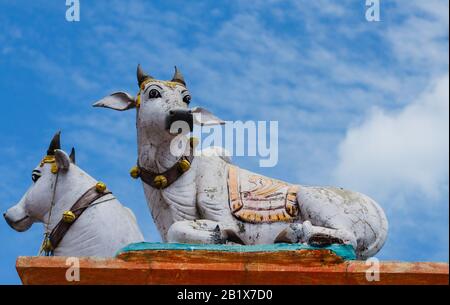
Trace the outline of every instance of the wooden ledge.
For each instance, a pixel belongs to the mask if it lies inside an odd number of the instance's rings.
[[[346,261],[329,250],[307,250],[303,249],[290,251],[270,252],[225,252],[210,250],[199,250],[191,251],[158,249],[121,252],[117,258],[79,258],[80,274],[80,282],[68,282],[65,276],[69,267],[66,263],[66,257],[18,257],[16,267],[23,284],[183,284],[276,284],[357,284],[368,285],[391,284],[449,284],[449,265],[445,263],[417,262],[413,263],[399,262],[380,262],[380,281],[367,281],[366,274],[369,267],[364,261]]]

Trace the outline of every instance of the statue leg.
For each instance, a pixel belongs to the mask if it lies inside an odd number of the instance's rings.
[[[173,243],[209,244],[221,244],[242,243],[235,233],[235,230],[231,229],[230,225],[226,225],[218,222],[204,219],[199,220],[184,220],[173,223],[169,229],[167,235],[168,242]]]
[[[300,212],[300,218],[305,222],[310,221],[314,228],[304,233],[306,238],[312,234],[321,232],[320,227],[332,229],[330,230],[323,230],[325,234],[342,239],[346,243],[351,244],[355,249],[357,256],[362,259],[372,256],[382,247],[386,238],[388,224],[384,213],[377,203],[365,195],[340,188],[330,187],[301,187],[297,195]],[[313,242],[322,239],[326,241],[326,238],[319,235],[312,239]]]
[[[332,244],[351,244],[356,250],[356,237],[351,233],[342,229],[334,229],[317,226],[312,225],[310,221],[305,221],[302,223],[295,223],[291,224],[281,232],[275,239],[275,243],[285,242],[288,243],[304,243],[316,246],[326,246]]]

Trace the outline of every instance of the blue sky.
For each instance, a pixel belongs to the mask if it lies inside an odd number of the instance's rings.
[[[0,209],[5,210],[17,202],[31,183],[31,170],[41,159],[52,135],[57,129],[62,129],[62,145],[65,150],[76,147],[78,164],[93,176],[106,182],[124,205],[132,207],[147,241],[158,241],[159,237],[151,219],[140,183],[129,178],[128,171],[136,159],[134,112],[120,113],[90,107],[93,102],[114,91],[136,92],[135,68],[138,62],[156,78],[170,79],[175,63],[183,72],[193,97],[192,105],[206,107],[224,120],[279,120],[279,162],[275,168],[258,168],[258,158],[237,158],[237,164],[259,173],[289,181],[309,185],[337,185],[366,193],[379,202],[386,211],[390,225],[387,243],[377,257],[386,260],[427,261],[448,261],[449,229],[448,133],[449,127],[448,0],[426,1],[381,1],[381,22],[366,22],[364,0],[280,1],[131,1],[81,0],[81,22],[70,23],[65,20],[65,1],[16,1],[0,0],[0,85],[2,110],[0,114]],[[17,255],[36,255],[44,228],[38,224],[25,233],[17,233],[0,220],[0,283],[20,283],[14,266]]]

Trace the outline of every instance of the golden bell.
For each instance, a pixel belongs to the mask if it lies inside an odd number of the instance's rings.
[[[43,243],[42,248],[45,252],[49,252],[53,250],[53,247],[49,239],[47,239],[49,238],[45,239]]]
[[[53,163],[51,166],[51,173],[55,174],[58,173],[58,168],[56,164],[57,163]]]
[[[97,181],[96,187],[95,185],[97,192],[102,193],[106,190],[106,186],[105,183],[104,183],[100,181],[98,183]]]
[[[131,168],[129,173],[132,178],[136,179],[140,177],[140,171],[139,167],[135,166]]]
[[[195,137],[190,137],[189,140],[191,148],[195,148],[199,143],[199,140]]]
[[[191,165],[189,161],[185,159],[183,159],[178,162],[178,167],[180,171],[184,173],[185,172],[190,169]]]
[[[159,175],[154,178],[154,183],[156,187],[161,189],[162,188],[166,187],[168,182],[166,177],[163,175]]]
[[[68,223],[72,223],[74,220],[75,222],[76,216],[73,212],[69,210],[70,211],[65,211],[62,218],[64,222]]]

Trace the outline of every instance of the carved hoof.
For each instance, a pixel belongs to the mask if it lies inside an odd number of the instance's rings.
[[[300,234],[299,230],[296,225],[290,225],[281,231],[277,236],[274,241],[274,243],[296,243],[300,242],[299,235]]]
[[[213,231],[211,233],[211,240],[212,244],[225,244],[226,242],[226,237],[224,233],[220,228],[218,224]]]
[[[278,234],[274,241],[274,243],[295,243],[296,241],[296,240],[292,231],[292,229],[288,228],[286,228]]]
[[[224,230],[224,234],[226,237],[226,243],[228,244],[245,245],[245,243],[236,233],[236,232],[230,229],[226,229]]]
[[[344,242],[340,239],[326,234],[318,233],[316,234],[315,234],[309,238],[308,243],[309,245],[319,247],[323,247],[328,246],[332,244],[343,244]]]
[[[211,238],[213,243],[216,244],[236,244],[245,245],[245,244],[241,239],[234,231],[230,229],[227,229],[221,230],[218,224],[212,232]]]

